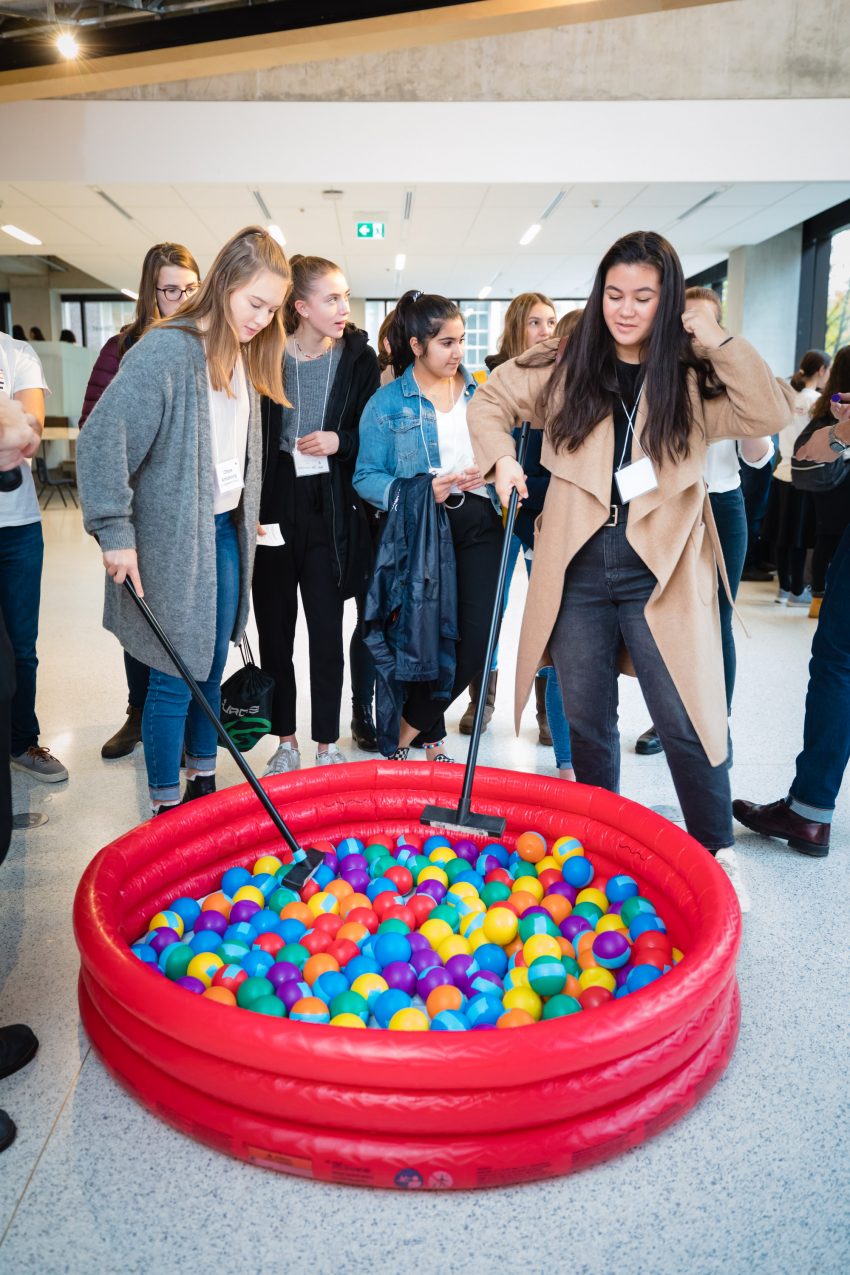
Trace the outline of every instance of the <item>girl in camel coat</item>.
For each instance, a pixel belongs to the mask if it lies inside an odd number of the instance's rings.
[[[620,651],[625,645],[662,741],[689,832],[724,865],[741,897],[746,895],[735,862],[728,766],[728,735],[716,577],[726,573],[703,477],[708,443],[718,439],[769,435],[786,424],[791,405],[767,365],[743,338],[729,338],[706,308],[685,308],[683,270],[673,247],[657,234],[637,231],[616,242],[601,261],[583,318],[557,366],[557,342],[547,341],[495,370],[469,407],[470,431],[479,467],[506,505],[514,486],[523,498],[527,491],[510,432],[518,420],[530,419],[545,431],[541,460],[553,475],[536,533],[533,565],[517,661],[517,719],[539,667],[555,663],[570,723],[577,780],[618,791],[620,771],[617,676]]]

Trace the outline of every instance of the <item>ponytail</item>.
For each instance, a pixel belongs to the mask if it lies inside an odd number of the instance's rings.
[[[289,259],[292,282],[283,307],[283,323],[287,335],[292,335],[297,330],[302,318],[296,308],[297,300],[306,301],[316,284],[327,275],[336,272],[342,273],[339,266],[330,260],[315,256],[297,254]]]
[[[415,358],[410,341],[415,338],[425,349],[447,321],[463,317],[455,302],[441,296],[410,290],[400,297],[385,336],[390,346],[392,367],[397,378],[413,363]]]
[[[791,387],[798,392],[805,388],[806,380],[814,376],[824,367],[830,368],[831,358],[826,352],[817,350],[810,350],[804,354],[797,372],[789,380]]]

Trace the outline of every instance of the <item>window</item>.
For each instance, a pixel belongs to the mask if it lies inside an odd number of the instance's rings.
[[[0,332],[5,332],[7,336],[11,336],[12,332],[12,298],[8,292],[0,292]]]
[[[834,356],[838,349],[850,342],[850,227],[832,236],[830,250],[830,262],[827,303],[826,333],[824,347],[829,354]]]
[[[61,299],[61,327],[73,331],[79,343],[93,349],[99,350],[109,338],[113,336],[132,320],[135,312],[135,302],[118,294],[84,294],[76,295],[62,294]]]
[[[797,360],[809,349],[824,349],[833,354],[842,345],[850,342],[850,214],[850,201],[846,201],[803,223],[800,286],[797,337]]]

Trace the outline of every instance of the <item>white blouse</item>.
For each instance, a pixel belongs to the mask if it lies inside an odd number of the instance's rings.
[[[212,436],[213,467],[228,461],[237,460],[241,484],[223,493],[215,479],[214,514],[229,512],[238,507],[244,483],[250,404],[243,360],[238,357],[230,387],[234,397],[229,396],[225,391],[214,391],[208,377],[209,406]]]
[[[445,414],[435,409],[440,457],[440,474],[458,473],[476,465],[467,422],[467,396],[462,392],[451,410]],[[466,493],[489,498],[486,485],[482,484]],[[458,487],[452,487],[452,492],[458,491]]]

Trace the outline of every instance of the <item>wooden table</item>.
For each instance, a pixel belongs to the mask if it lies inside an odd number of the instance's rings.
[[[42,432],[42,438],[44,442],[63,441],[75,441],[78,439],[80,432],[79,428],[66,426],[47,426],[46,424]]]

